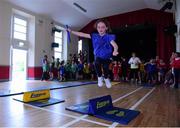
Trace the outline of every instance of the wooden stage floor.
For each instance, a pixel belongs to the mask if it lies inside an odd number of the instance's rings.
[[[180,127],[180,89],[175,89],[167,87],[162,86],[157,86],[153,88],[138,86],[127,83],[120,83],[116,85],[113,85],[111,89],[108,89],[105,87],[100,88],[95,84],[55,90],[51,90],[51,97],[59,99],[64,99],[65,102],[41,108],[35,107],[16,101],[11,98],[14,96],[6,97],[0,97],[0,127],[118,127],[122,126],[133,127]],[[65,110],[65,107],[85,102],[92,98],[94,98],[108,94],[112,96],[114,106],[122,108],[133,109],[138,110],[142,113],[127,125],[123,125],[107,121],[90,116],[76,113]],[[31,86],[36,87],[39,85],[49,86],[47,85],[53,84],[53,82],[49,82],[34,80],[19,82],[14,83],[10,82],[0,82],[0,89],[1,91],[10,89],[27,88]]]

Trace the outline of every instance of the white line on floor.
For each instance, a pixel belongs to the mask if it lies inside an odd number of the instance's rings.
[[[114,103],[121,100],[126,97],[142,89],[144,87],[141,87],[133,91],[122,96],[117,99],[113,100],[112,103]]]
[[[152,89],[143,97],[132,106],[128,109],[130,109],[133,110],[139,106],[151,93],[156,89],[154,88]],[[114,128],[120,123],[115,122],[108,128]]]
[[[81,120],[82,120],[82,119],[87,117],[87,115],[83,115],[85,116],[82,116],[74,120],[69,122],[62,126],[64,128],[68,127],[77,122]]]
[[[136,101],[136,105],[135,103],[132,107],[129,108],[132,110],[136,109],[149,95],[156,89],[154,88],[152,89],[142,98],[137,102]]]

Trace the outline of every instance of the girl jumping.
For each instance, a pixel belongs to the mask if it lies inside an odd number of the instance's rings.
[[[118,46],[114,40],[115,40],[115,35],[107,33],[109,28],[107,20],[101,19],[95,23],[95,28],[96,28],[98,33],[94,33],[90,34],[79,32],[68,29],[68,31],[77,36],[87,38],[92,39],[93,49],[94,49],[95,67],[98,78],[98,86],[101,87],[103,86],[103,81],[104,79],[107,88],[111,88],[111,83],[108,77],[109,75],[109,70],[110,58],[111,58],[113,54],[113,56],[117,56],[118,54]],[[103,76],[101,68],[102,69],[103,67]],[[102,68],[101,67],[102,65]]]

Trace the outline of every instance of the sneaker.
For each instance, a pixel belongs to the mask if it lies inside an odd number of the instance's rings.
[[[109,79],[105,79],[105,83],[107,88],[111,88],[112,84],[111,86],[111,83]]]
[[[103,86],[103,77],[98,77],[98,86],[101,87]]]

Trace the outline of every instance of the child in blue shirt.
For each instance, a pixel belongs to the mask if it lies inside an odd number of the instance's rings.
[[[65,79],[65,71],[64,62],[63,60],[60,64],[59,71],[60,80],[58,81],[64,81]]]
[[[98,86],[101,87],[103,86],[103,80],[104,80],[107,87],[107,88],[111,88],[111,83],[109,79],[108,78],[109,74],[109,70],[110,58],[111,58],[113,54],[113,56],[117,56],[118,54],[118,47],[115,41],[115,35],[109,34],[107,32],[109,28],[108,27],[108,22],[102,18],[95,23],[96,30],[97,28],[98,33],[94,33],[90,34],[74,31],[68,29],[68,31],[75,35],[86,38],[92,39],[92,41],[94,52],[93,51],[95,58],[95,67],[98,78]],[[102,69],[103,68],[103,74],[102,72],[101,68]],[[104,73],[104,79],[102,75],[102,73],[103,75]],[[101,67],[102,65],[102,68]]]
[[[152,59],[151,58],[150,62],[149,62],[145,64],[145,68],[147,73],[147,79],[148,83],[153,83],[153,85],[156,81],[157,73],[156,75],[157,71],[157,68],[154,60]]]
[[[83,79],[83,72],[84,66],[81,60],[78,65],[78,79]]]
[[[44,55],[44,57],[42,61],[42,67],[43,71],[41,79],[43,81],[44,80],[48,80],[49,78],[49,63],[47,55]]]

